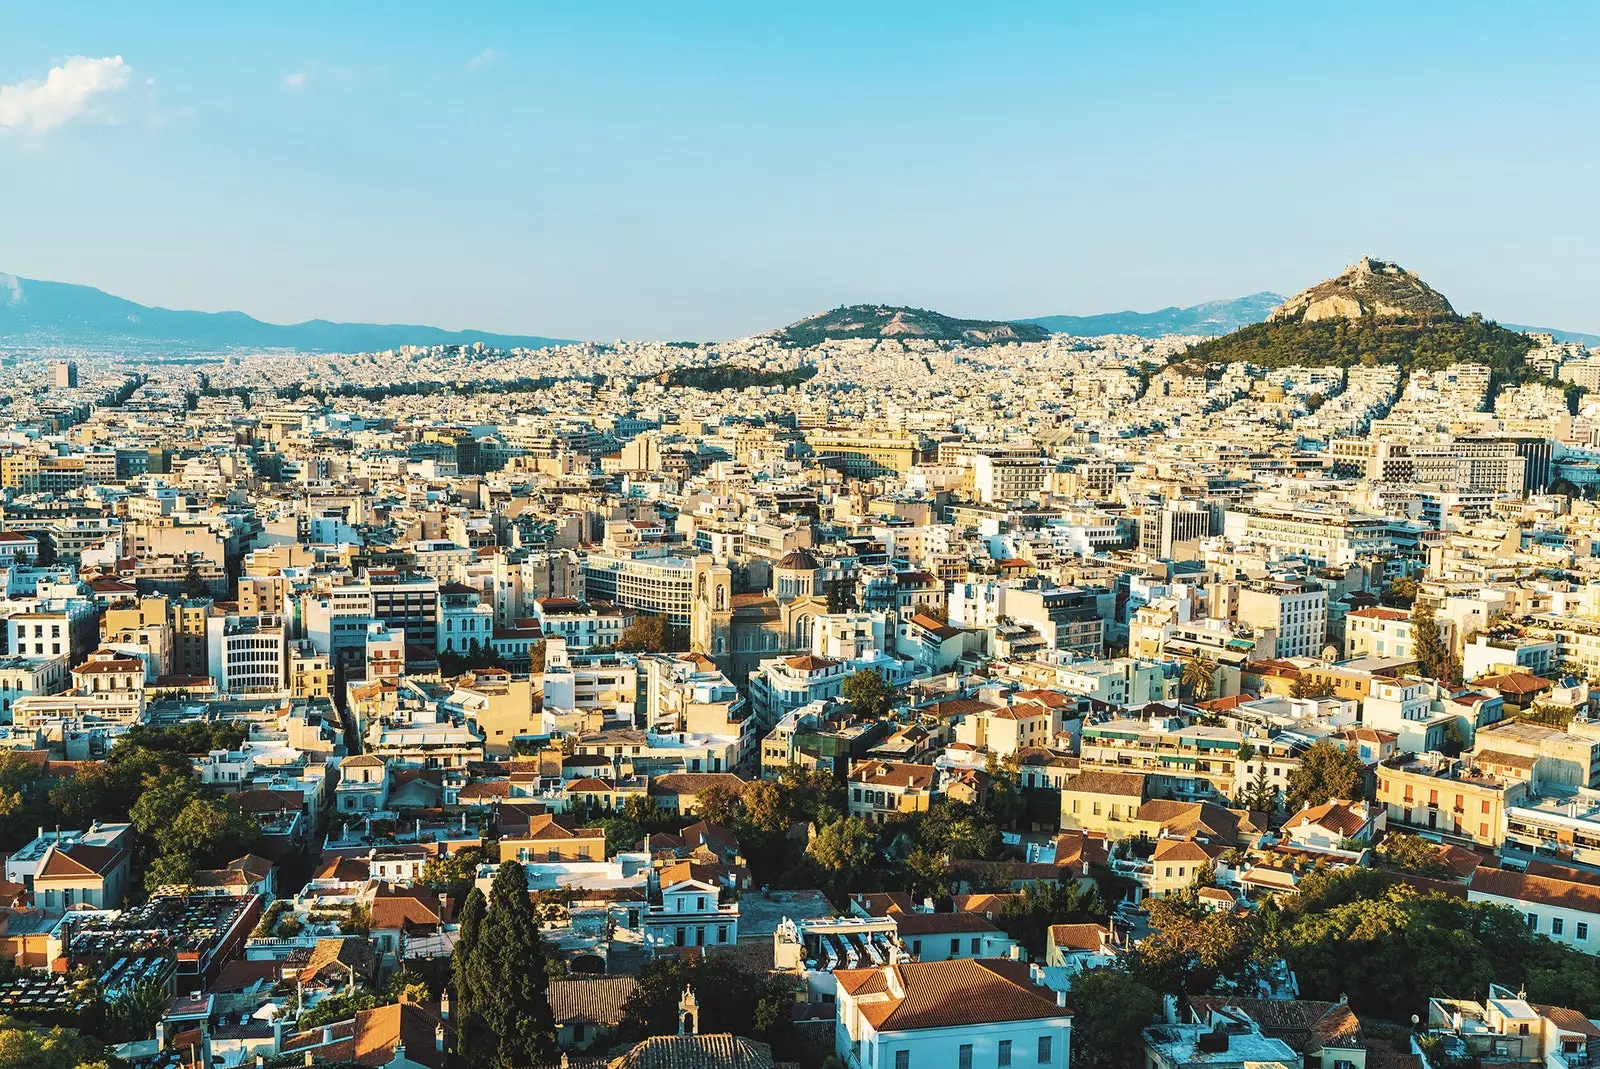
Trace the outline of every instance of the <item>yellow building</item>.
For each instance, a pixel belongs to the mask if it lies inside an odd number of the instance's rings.
[[[332,673],[329,655],[317,651],[307,640],[300,640],[290,645],[288,652],[290,689],[292,698],[326,698],[331,696]]]
[[[1139,810],[1145,799],[1145,777],[1141,774],[1094,770],[1081,772],[1069,779],[1061,790],[1061,829],[1103,832],[1110,839],[1122,838],[1135,833],[1135,821]]]
[[[1430,759],[1426,756],[1401,766],[1380,765],[1377,771],[1377,803],[1386,807],[1388,824],[1433,831],[1498,849],[1506,835],[1508,808],[1523,804],[1528,796],[1529,783],[1487,773],[1463,759]]]

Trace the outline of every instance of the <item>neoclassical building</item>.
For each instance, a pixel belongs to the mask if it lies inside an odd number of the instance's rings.
[[[817,594],[819,563],[809,551],[797,548],[784,556],[773,568],[773,593],[732,593],[732,569],[708,556],[697,558],[694,562],[694,588],[690,631],[691,649],[709,656],[733,682],[743,685],[762,659],[784,654],[810,652],[816,616],[827,612],[826,600]]]

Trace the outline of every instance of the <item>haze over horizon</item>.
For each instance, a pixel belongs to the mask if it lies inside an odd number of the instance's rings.
[[[1292,294],[1369,253],[1413,269],[1465,312],[1570,330],[1596,330],[1587,265],[1600,225],[1586,179],[1600,151],[1584,137],[1600,93],[1564,55],[1600,21],[1592,8],[1462,5],[1451,16],[1356,3],[1322,13],[1266,9],[1095,11],[1027,5],[980,13],[822,4],[797,11],[726,7],[504,10],[467,6],[438,26],[419,5],[252,11],[171,4],[156,12],[105,5],[13,11],[0,18],[0,165],[11,194],[0,204],[0,272],[94,286],[137,302],[177,309],[240,310],[267,321],[399,322],[571,338],[727,338],[770,329],[840,303],[906,304],[974,318],[1019,318],[1188,305],[1268,290]]]

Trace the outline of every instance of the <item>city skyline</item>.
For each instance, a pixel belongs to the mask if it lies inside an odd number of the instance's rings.
[[[1361,6],[1315,16],[1256,7],[1195,14],[1173,6],[1119,14],[1022,6],[984,14],[887,7],[749,13],[734,9],[577,11],[466,9],[447,26],[428,25],[420,8],[379,8],[213,13],[171,4],[154,14],[106,7],[9,13],[0,40],[0,163],[13,185],[0,219],[8,240],[0,271],[94,286],[146,305],[240,311],[277,323],[322,318],[583,338],[728,338],[770,329],[836,305],[880,301],[987,319],[1141,310],[1306,287],[1366,253],[1398,261],[1435,283],[1461,311],[1569,330],[1594,330],[1581,258],[1600,230],[1582,187],[1595,150],[1574,137],[1597,92],[1558,59],[1595,17],[1576,5],[1526,13],[1474,5],[1451,21]]]

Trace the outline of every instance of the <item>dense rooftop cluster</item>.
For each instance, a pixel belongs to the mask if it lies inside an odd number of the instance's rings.
[[[1242,359],[1253,338],[1078,338],[873,309],[830,312],[813,330],[709,344],[625,342],[503,350],[472,343],[365,353],[149,357],[7,355],[0,451],[0,945],[0,1049],[165,1067],[273,1065],[932,1066],[1587,1065],[1600,1043],[1600,665],[1599,354],[1537,336],[1444,360],[1364,361],[1354,332],[1302,310],[1260,333],[1271,359]],[[1288,359],[1278,347],[1290,329],[1330,331],[1343,356]],[[1479,334],[1442,304],[1449,338]]]

